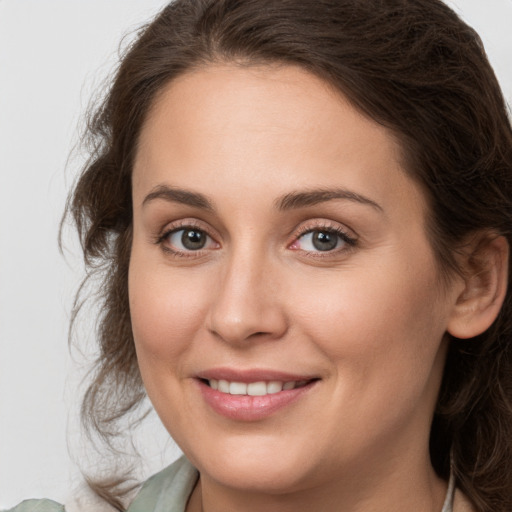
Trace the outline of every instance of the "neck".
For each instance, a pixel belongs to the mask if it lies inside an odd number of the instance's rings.
[[[448,484],[437,477],[429,463],[422,465],[416,460],[413,467],[403,461],[398,462],[395,468],[390,468],[383,474],[374,467],[371,475],[365,474],[352,467],[348,475],[339,475],[321,486],[307,486],[307,483],[287,493],[269,493],[230,488],[212,480],[207,475],[201,476],[187,506],[187,512],[220,512],[244,510],[244,512],[304,512],[314,510],[325,512],[392,512],[413,510],[417,512],[441,512]]]

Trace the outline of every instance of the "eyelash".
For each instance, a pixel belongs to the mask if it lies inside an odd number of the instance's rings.
[[[327,251],[304,251],[308,256],[318,258],[328,258],[341,253],[345,253],[357,246],[357,239],[350,235],[338,225],[328,224],[317,225],[312,226],[308,225],[300,227],[298,233],[294,237],[294,241],[289,246],[289,247],[297,242],[306,235],[310,233],[327,233],[336,235],[346,246],[341,248]]]
[[[349,235],[339,225],[325,224],[320,225],[308,225],[300,227],[298,231],[293,237],[293,242],[288,244],[288,249],[306,235],[312,233],[327,233],[336,235],[346,246],[341,248],[325,251],[301,251],[309,256],[317,258],[323,258],[332,257],[333,255],[346,252],[353,248],[357,245],[357,239]],[[197,231],[202,233],[215,242],[215,238],[203,227],[191,221],[188,221],[182,224],[173,225],[156,238],[155,243],[160,246],[163,251],[175,257],[182,258],[196,258],[204,255],[204,251],[208,251],[210,249],[202,249],[185,251],[174,249],[165,243],[171,235],[181,231]],[[291,249],[295,251],[301,249]]]
[[[166,230],[156,238],[155,243],[160,246],[163,251],[174,257],[183,258],[197,257],[204,254],[204,250],[200,249],[196,251],[191,250],[187,251],[183,251],[175,249],[165,243],[166,241],[171,235],[181,231],[195,231],[203,233],[212,240],[214,240],[214,238],[204,227],[197,224],[192,221],[186,221],[186,223],[174,225]]]

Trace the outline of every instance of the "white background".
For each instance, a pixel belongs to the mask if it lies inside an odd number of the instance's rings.
[[[79,377],[84,373],[76,357],[71,358],[67,346],[67,330],[73,293],[81,276],[81,259],[73,236],[66,237],[66,258],[59,254],[57,243],[58,227],[66,196],[81,161],[79,155],[67,161],[72,148],[78,140],[77,126],[92,93],[102,82],[116,61],[119,42],[167,2],[161,0],[0,0],[0,507],[11,506],[26,497],[49,497],[62,502],[79,478],[76,462],[80,448],[80,437],[76,421],[76,406],[79,400]],[[512,0],[455,0],[456,8],[481,34],[508,101],[512,104]],[[145,433],[151,462],[144,466],[144,472],[154,471],[176,452],[171,448],[163,457],[154,454],[165,435],[155,422]],[[92,332],[92,325],[83,328]]]

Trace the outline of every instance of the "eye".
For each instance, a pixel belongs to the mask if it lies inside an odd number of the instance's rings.
[[[172,251],[178,252],[184,252],[199,251],[203,249],[212,249],[217,247],[217,245],[209,235],[203,230],[193,227],[184,227],[170,231],[164,235],[162,242]]]
[[[339,229],[312,229],[307,231],[297,238],[290,248],[297,249],[307,252],[325,252],[341,250],[346,246],[354,246],[356,242],[355,240]]]

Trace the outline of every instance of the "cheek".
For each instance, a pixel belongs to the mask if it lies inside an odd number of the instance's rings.
[[[310,338],[315,339],[318,346],[333,363],[334,371],[340,375],[352,375],[352,382],[370,388],[369,381],[374,382],[376,391],[388,385],[393,389],[400,381],[425,382],[429,376],[446,327],[446,316],[436,283],[436,272],[430,260],[421,261],[412,268],[395,261],[384,266],[387,272],[379,272],[377,266],[368,265],[337,276],[316,289],[309,300],[307,295],[295,293],[290,296],[299,297],[300,314],[304,327]]]
[[[175,272],[171,273],[165,265],[140,263],[135,254],[130,264],[129,283],[130,312],[134,337],[140,364],[143,365],[148,358],[152,359],[154,364],[175,364],[181,360],[179,356],[188,350],[194,340],[194,335],[200,327],[207,299],[204,286],[195,286],[192,278]]]

